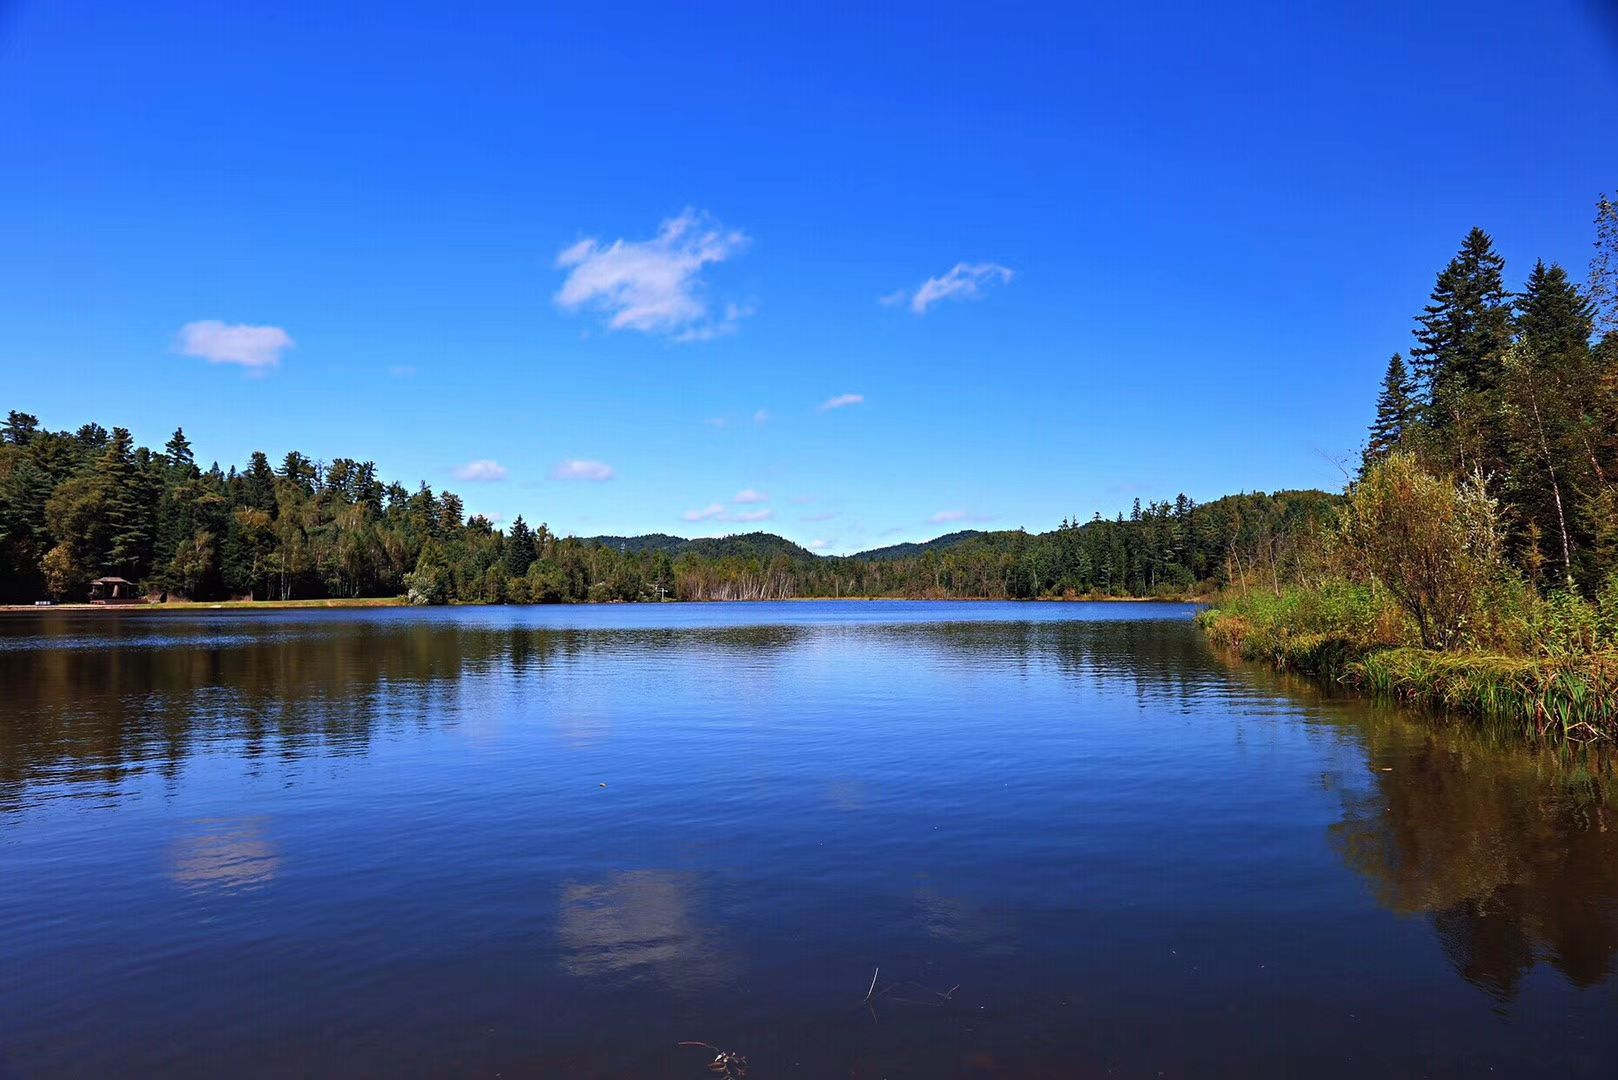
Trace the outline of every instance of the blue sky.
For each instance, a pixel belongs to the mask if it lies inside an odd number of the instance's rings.
[[[0,407],[33,411],[50,427],[123,423],[154,446],[182,423],[204,459],[239,464],[253,450],[374,458],[386,477],[458,490],[472,510],[578,533],[718,534],[761,527],[837,552],[973,526],[1050,528],[1066,515],[1126,510],[1131,500],[1342,483],[1336,460],[1355,455],[1387,354],[1402,347],[1435,274],[1474,223],[1493,233],[1515,284],[1539,256],[1585,273],[1595,194],[1618,186],[1618,32],[1594,2],[1062,5],[719,5],[51,3],[0,4]]]

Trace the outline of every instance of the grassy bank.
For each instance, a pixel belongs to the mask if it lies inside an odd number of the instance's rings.
[[[1555,604],[1517,616],[1520,649],[1511,652],[1462,647],[1443,651],[1419,647],[1407,619],[1387,597],[1371,587],[1342,583],[1312,590],[1297,588],[1280,593],[1227,597],[1198,617],[1210,640],[1251,660],[1312,676],[1328,683],[1425,708],[1435,713],[1536,739],[1607,740],[1618,738],[1618,651],[1603,635],[1587,634]]]

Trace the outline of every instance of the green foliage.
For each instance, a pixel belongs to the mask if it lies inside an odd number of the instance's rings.
[[[1351,491],[1343,516],[1341,535],[1352,564],[1385,588],[1414,620],[1423,646],[1449,649],[1461,643],[1487,587],[1503,573],[1497,507],[1478,481],[1460,488],[1425,471],[1412,453],[1398,452],[1371,467]]]
[[[778,536],[762,533],[690,540],[670,536],[563,538],[520,517],[503,533],[482,517],[468,518],[456,495],[383,483],[372,463],[344,457],[322,464],[295,450],[284,454],[277,469],[258,451],[242,470],[200,469],[184,431],[176,431],[159,454],[135,447],[127,431],[86,424],[75,433],[41,431],[35,418],[14,411],[0,436],[0,600],[83,599],[88,580],[112,572],[157,591],[198,599],[249,598],[282,600],[407,595],[417,603],[772,599],[809,596],[1009,597],[1178,595],[1239,582],[1245,587],[1297,577],[1309,561],[1308,535],[1330,520],[1338,499],[1320,492],[1251,493],[1200,505],[1187,498],[1138,505],[1129,519],[1070,521],[1048,533],[970,531],[846,558],[818,556]]]
[[[1362,472],[1400,446],[1407,431],[1416,421],[1417,386],[1407,367],[1401,354],[1395,352],[1390,359],[1378,399],[1376,417],[1370,429],[1368,442],[1363,455]]]
[[[1438,276],[1429,303],[1418,317],[1417,346],[1410,352],[1422,390],[1422,417],[1437,453],[1448,466],[1462,472],[1495,468],[1492,396],[1496,388],[1499,360],[1511,342],[1511,311],[1503,280],[1504,261],[1494,250],[1490,236],[1474,227],[1465,238],[1458,253]]]
[[[1373,693],[1491,723],[1514,727],[1526,735],[1586,741],[1618,737],[1618,653],[1604,652],[1554,658],[1509,657],[1478,653],[1450,655],[1419,649],[1396,649],[1371,652],[1355,665],[1356,679]]]

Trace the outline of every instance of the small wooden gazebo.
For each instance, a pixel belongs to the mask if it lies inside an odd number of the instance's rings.
[[[136,584],[122,578],[114,576],[105,576],[91,581],[89,601],[94,604],[116,604],[135,603],[139,601]]]

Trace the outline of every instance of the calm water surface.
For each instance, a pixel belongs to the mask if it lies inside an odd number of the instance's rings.
[[[1608,761],[1499,748],[1230,662],[1210,652],[1180,605],[800,603],[794,604],[0,617],[0,1075],[706,1077],[710,1054],[675,1043],[695,1039],[747,1055],[753,1077],[1058,1077],[1100,1075],[1618,1075],[1618,802]]]

